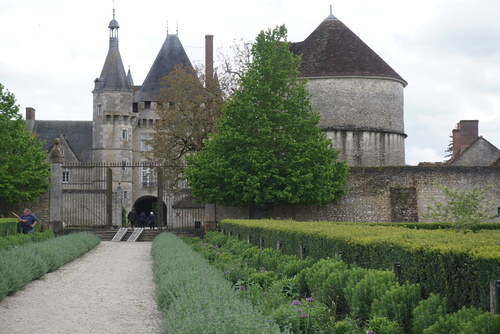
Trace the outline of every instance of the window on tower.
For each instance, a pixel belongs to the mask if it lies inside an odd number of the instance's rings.
[[[126,129],[123,129],[122,132],[122,139],[126,139],[124,140],[128,139],[128,133]]]
[[[146,187],[154,186],[156,182],[156,177],[155,172],[153,168],[146,167],[142,167],[142,184],[145,188]]]
[[[132,105],[132,112],[137,113],[138,111],[138,103],[136,102],[135,101]]]
[[[141,133],[140,138],[140,150],[143,151],[148,151],[152,150],[152,147],[148,142],[150,138],[150,135],[147,133]]]

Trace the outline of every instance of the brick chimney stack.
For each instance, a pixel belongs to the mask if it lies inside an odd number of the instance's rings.
[[[206,45],[205,46],[205,67],[206,71],[205,76],[205,88],[210,91],[212,91],[213,87],[214,78],[213,55],[213,35],[206,35],[205,38]]]
[[[35,109],[31,107],[26,107],[26,120],[30,120],[34,121],[35,119]]]
[[[458,124],[456,129],[453,130],[453,158],[459,155],[478,138],[478,120],[461,120]]]
[[[26,107],[26,129],[30,131],[32,131],[34,127],[35,121],[35,109],[31,107]]]

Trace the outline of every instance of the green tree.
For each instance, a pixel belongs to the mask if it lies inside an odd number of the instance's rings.
[[[499,215],[494,213],[494,203],[487,200],[486,194],[485,190],[482,190],[477,187],[471,190],[454,190],[442,185],[436,186],[442,191],[445,197],[444,201],[438,201],[434,199],[432,204],[428,205],[424,214],[424,218],[438,222],[445,223],[453,223],[457,232],[464,231],[473,228],[479,224],[496,218]]]
[[[19,107],[16,103],[15,96],[7,90],[4,91],[4,86],[0,83],[0,198],[0,202],[9,203],[16,203],[36,200],[40,195],[48,190],[50,186],[49,178],[50,174],[50,164],[44,160],[47,158],[47,153],[42,150],[43,144],[36,136],[25,130],[26,124],[19,112]]]
[[[186,175],[195,197],[207,203],[214,203],[226,206],[244,206],[249,204],[266,205],[321,205],[337,199],[345,194],[348,169],[346,163],[337,161],[338,153],[319,126],[319,114],[312,110],[305,80],[298,80],[300,58],[291,52],[286,37],[287,32],[284,25],[259,34],[252,48],[252,61],[242,75],[240,88],[225,105],[222,116],[217,123],[217,129],[207,142],[203,150],[187,157]]]

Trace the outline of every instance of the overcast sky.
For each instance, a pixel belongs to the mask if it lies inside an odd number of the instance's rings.
[[[214,49],[228,50],[235,40],[253,40],[259,32],[283,24],[287,26],[289,41],[296,42],[304,40],[329,14],[331,4],[334,14],[408,82],[405,92],[406,163],[412,165],[422,161],[443,161],[452,130],[460,120],[479,119],[479,134],[496,146],[500,146],[500,0],[427,0],[413,1],[391,0],[311,0],[304,2],[280,0],[256,0],[245,2],[231,0],[191,1],[157,1],[91,0],[81,1],[59,0],[1,0],[0,5],[0,82],[15,96],[24,117],[26,107],[35,107],[37,119],[52,120],[92,120],[93,80],[100,75],[109,46],[109,24],[115,7],[119,25],[120,54],[127,71],[129,65],[136,85],[141,85],[168,33],[174,33],[178,30],[180,40],[193,63],[202,63],[204,59],[204,42],[206,33],[214,35]]]

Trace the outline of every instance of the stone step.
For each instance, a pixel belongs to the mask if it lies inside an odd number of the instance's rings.
[[[194,228],[190,229],[153,229],[145,228],[141,234],[136,241],[139,242],[146,241],[151,242],[156,236],[165,231],[173,233],[180,236],[195,237],[203,237],[205,231],[202,229],[198,229]],[[112,229],[80,229],[72,231],[68,229],[66,229],[65,233],[70,233],[86,231],[91,232],[97,235],[103,241],[111,241],[118,231],[118,229],[110,228]],[[128,229],[124,235],[121,239],[121,242],[125,242],[132,234],[134,230]]]

